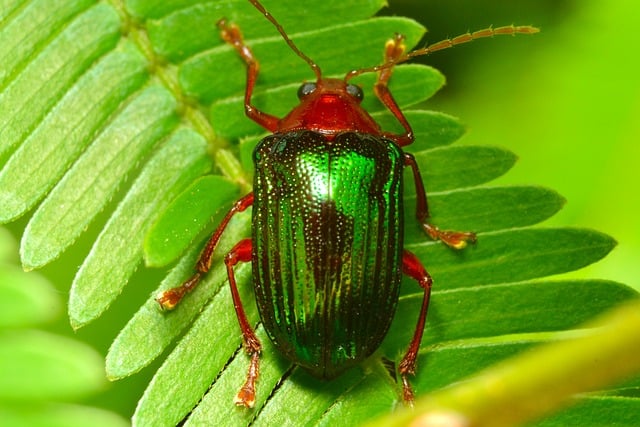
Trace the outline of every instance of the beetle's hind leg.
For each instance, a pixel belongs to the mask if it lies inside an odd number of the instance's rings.
[[[401,375],[403,386],[403,399],[406,405],[413,406],[414,394],[408,378],[409,375],[415,375],[417,357],[423,335],[430,298],[432,283],[432,279],[418,258],[411,252],[404,250],[403,254],[402,265],[403,273],[416,280],[424,292],[422,305],[413,338],[405,355],[398,367],[398,371]]]
[[[442,230],[428,221],[429,214],[427,198],[419,169],[414,156],[405,152],[405,166],[410,166],[413,173],[415,183],[417,204],[416,209],[416,215],[421,224],[424,231],[434,240],[440,240],[452,248],[459,249],[466,247],[467,243],[476,243],[476,234],[472,232],[465,232]]]
[[[225,260],[234,306],[243,337],[244,348],[251,357],[250,365],[245,383],[235,397],[234,404],[252,408],[255,403],[255,384],[259,375],[259,357],[262,346],[253,329],[249,323],[242,304],[237,287],[233,268],[239,262],[250,262],[252,258],[252,243],[251,239],[243,239],[226,255]]]

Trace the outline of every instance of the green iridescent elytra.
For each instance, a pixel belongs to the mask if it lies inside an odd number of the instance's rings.
[[[319,378],[332,378],[367,357],[379,347],[390,325],[397,304],[401,274],[403,239],[402,175],[404,154],[393,141],[376,136],[350,132],[339,134],[330,142],[321,134],[310,131],[297,131],[267,137],[261,141],[254,151],[255,170],[253,216],[253,273],[257,305],[265,328],[273,342],[286,357]]]

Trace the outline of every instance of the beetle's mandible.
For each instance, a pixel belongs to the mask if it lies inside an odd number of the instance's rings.
[[[403,248],[403,171],[406,166],[411,169],[415,183],[417,202],[416,215],[427,235],[459,250],[475,240],[475,233],[441,230],[429,222],[427,199],[417,163],[412,155],[401,149],[414,141],[412,129],[387,87],[394,66],[409,59],[479,38],[502,34],[531,34],[539,30],[528,26],[508,26],[469,33],[406,53],[402,35],[395,35],[384,47],[384,63],[350,72],[343,79],[323,78],[319,66],[298,49],[279,24],[257,0],[249,0],[274,25],[290,48],[310,66],[316,77],[315,82],[302,84],[298,92],[300,103],[285,117],[279,118],[259,110],[251,104],[252,93],[258,74],[258,62],[236,26],[221,20],[218,24],[223,40],[236,50],[248,67],[244,103],[247,116],[272,133],[258,144],[254,152],[255,173],[252,192],[236,202],[211,237],[197,262],[195,274],[180,286],[164,292],[156,299],[164,309],[173,309],[210,269],[212,255],[225,228],[232,217],[252,206],[252,236],[237,243],[225,258],[233,301],[242,333],[244,346],[251,359],[246,381],[235,398],[235,404],[254,407],[261,344],[246,317],[234,277],[234,266],[240,262],[251,262],[256,302],[262,323],[271,340],[284,356],[317,377],[329,380],[365,359],[379,347],[391,324],[397,303],[402,272],[414,279],[423,290],[423,300],[416,327],[405,356],[398,365],[404,403],[412,404],[414,396],[408,377],[413,374],[427,315],[432,282],[428,273],[416,256]],[[348,81],[355,76],[367,72],[379,73],[374,89],[376,95],[405,129],[401,135],[384,131],[360,105],[363,97],[362,90]]]

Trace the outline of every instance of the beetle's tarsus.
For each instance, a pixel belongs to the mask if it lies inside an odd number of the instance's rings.
[[[401,375],[403,386],[403,402],[407,407],[414,408],[414,393],[411,386],[406,374]]]
[[[415,375],[415,364],[417,353],[412,354],[411,349],[405,356],[402,360],[398,367],[398,370],[400,374],[402,381],[403,393],[402,391],[403,402],[405,406],[413,408],[414,404],[414,400],[415,396],[410,382],[408,378],[409,375]]]
[[[196,273],[181,285],[177,287],[169,289],[163,292],[156,300],[159,303],[162,310],[173,310],[188,292],[192,290],[198,283],[201,277],[201,273]]]
[[[247,382],[237,394],[234,399],[234,404],[237,406],[243,406],[249,409],[253,408],[255,405],[255,384],[249,384],[247,379]]]
[[[245,383],[234,398],[234,403],[238,406],[243,406],[249,408],[253,408],[255,404],[255,384],[259,374],[259,352],[255,352],[251,354],[252,358]]]
[[[404,44],[405,36],[402,34],[396,33],[393,38],[388,40],[385,45],[385,63],[392,63],[402,56],[406,49],[406,45]]]
[[[421,224],[425,231],[432,239],[441,241],[450,247],[457,249],[462,249],[466,247],[468,243],[476,243],[477,239],[476,234],[472,232],[463,232],[444,230],[440,230],[438,227],[428,223]]]
[[[169,311],[174,309],[182,297],[175,292],[175,289],[170,289],[170,290],[163,292],[160,296],[155,299],[158,304],[160,305],[160,309],[164,311],[165,310]]]
[[[227,22],[226,18],[221,18],[223,19],[218,20],[216,24],[220,32],[222,39],[227,43],[235,46],[242,44],[242,37],[239,28],[236,26]]]

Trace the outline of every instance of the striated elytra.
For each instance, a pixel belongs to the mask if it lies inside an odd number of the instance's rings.
[[[256,301],[264,327],[281,353],[317,377],[331,379],[376,350],[389,328],[398,298],[403,242],[402,172],[404,168],[403,153],[391,140],[353,132],[342,132],[330,141],[318,132],[303,130],[268,136],[256,147],[253,214],[253,271]]]

